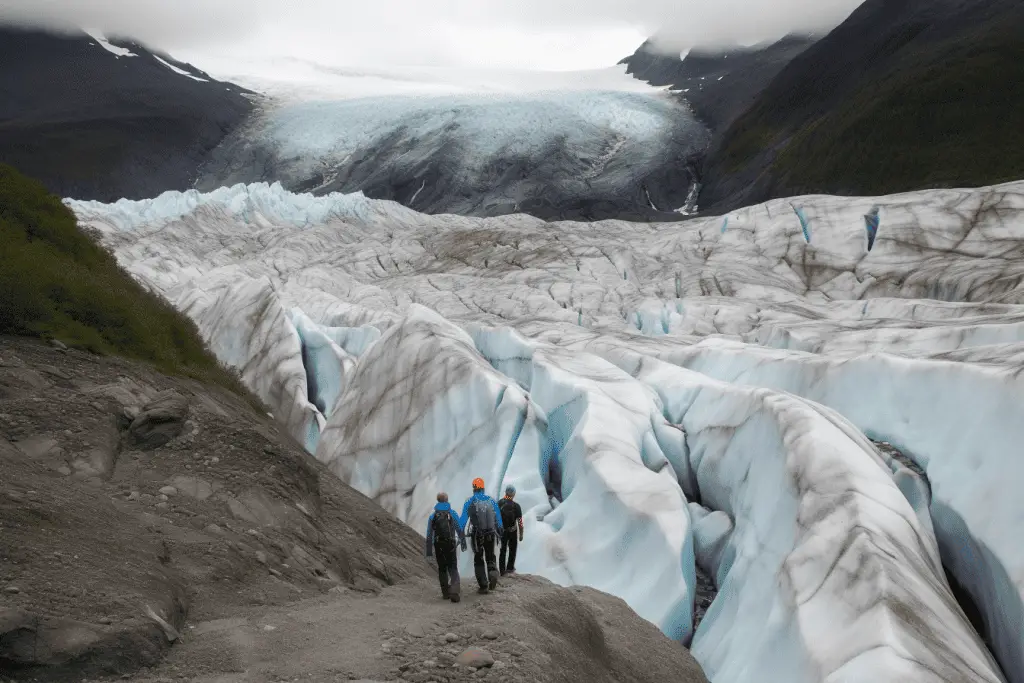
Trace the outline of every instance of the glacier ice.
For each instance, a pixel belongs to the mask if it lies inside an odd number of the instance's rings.
[[[1021,367],[1024,351],[1024,182],[992,187],[858,198],[817,196],[775,200],[720,216],[669,224],[547,222],[519,214],[486,219],[428,215],[358,195],[293,195],[278,185],[256,184],[107,205],[67,200],[84,224],[98,230],[125,268],[190,315],[223,361],[236,368],[292,434],[348,481],[419,530],[438,487],[459,501],[473,476],[485,476],[491,494],[514,482],[528,519],[521,566],[564,583],[587,583],[619,596],[681,642],[690,639],[695,562],[711,568],[720,591],[693,638],[693,651],[715,681],[768,680],[1003,680],[1024,683],[1024,497]],[[982,610],[981,638],[955,601],[943,572],[946,568]],[[927,479],[874,449],[866,437],[890,442],[925,471]],[[869,251],[864,224],[875,211],[882,221]]]

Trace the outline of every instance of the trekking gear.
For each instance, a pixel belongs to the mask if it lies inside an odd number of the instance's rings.
[[[473,480],[472,484],[472,488],[475,490],[483,490],[485,487],[483,479],[478,477]]]
[[[496,532],[497,528],[496,518],[493,500],[484,497],[471,499],[469,507],[468,516],[474,531],[474,535],[485,533],[492,533]]]
[[[451,511],[449,510],[436,510],[433,517],[432,526],[434,544],[438,547],[445,548],[454,548],[458,542],[456,535],[456,528],[457,524]]]
[[[499,510],[501,514],[503,530],[507,531],[514,528],[516,523],[520,508],[511,498],[502,498],[498,503]]]

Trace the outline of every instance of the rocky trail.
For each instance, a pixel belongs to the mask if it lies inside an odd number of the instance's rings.
[[[166,377],[144,365],[14,338],[0,338],[0,680],[101,680],[110,676],[142,681],[238,681],[319,680],[444,681],[478,678],[502,681],[705,681],[691,655],[615,598],[589,589],[564,589],[536,577],[514,576],[489,596],[469,592],[458,606],[441,600],[432,567],[421,556],[422,539],[415,532],[325,470],[266,415],[235,394],[188,379]]]

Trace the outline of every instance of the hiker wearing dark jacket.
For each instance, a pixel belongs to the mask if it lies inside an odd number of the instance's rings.
[[[501,513],[494,499],[484,493],[484,482],[482,478],[473,479],[474,494],[464,504],[459,523],[465,530],[467,523],[471,524],[471,536],[474,554],[474,566],[480,593],[486,593],[496,588],[498,581],[498,570],[495,554],[495,543],[502,535]]]
[[[437,495],[437,502],[427,524],[425,554],[429,558],[432,554],[436,556],[440,586],[443,598],[456,603],[460,601],[460,578],[458,566],[458,547],[466,551],[466,540],[460,523],[449,503],[447,494],[442,492]]]
[[[505,491],[505,495],[498,504],[501,515],[502,524],[504,531],[501,537],[500,551],[498,560],[500,574],[503,576],[507,574],[515,573],[515,564],[518,542],[523,540],[524,527],[522,509],[520,505],[514,501],[516,490],[514,486],[508,485]]]

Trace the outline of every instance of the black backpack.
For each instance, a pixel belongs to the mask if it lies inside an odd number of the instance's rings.
[[[514,501],[504,497],[499,503],[499,508],[501,513],[503,526],[506,531],[508,531],[514,527],[516,520],[516,504]]]
[[[495,533],[497,528],[493,504],[491,500],[486,498],[472,500],[469,510],[469,517],[475,534],[480,534]]]
[[[432,523],[433,541],[436,547],[445,548],[453,547],[457,544],[454,518],[449,510],[440,510],[435,511]]]

